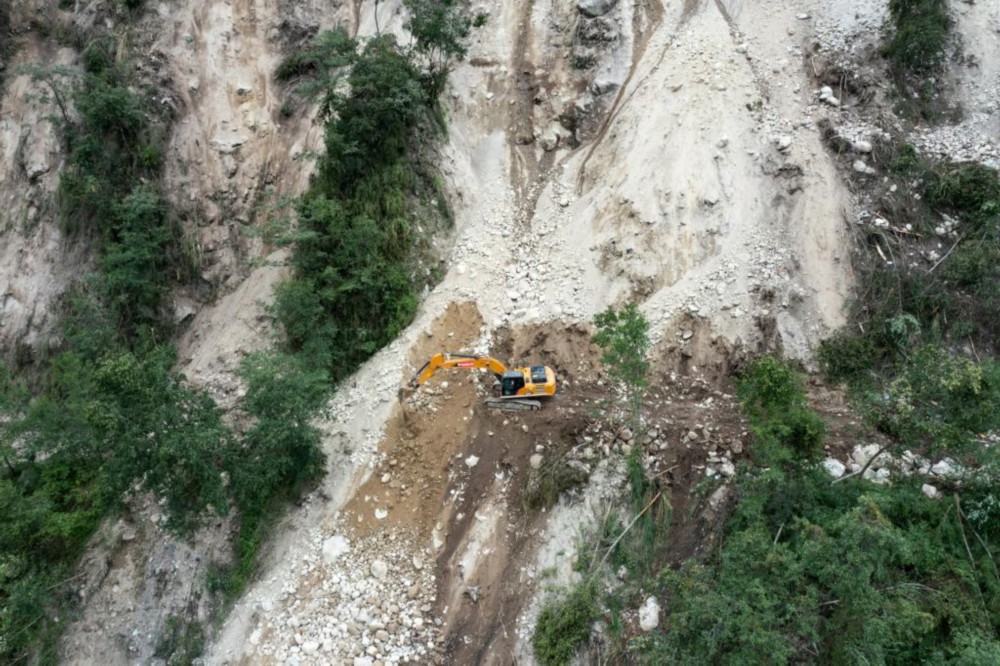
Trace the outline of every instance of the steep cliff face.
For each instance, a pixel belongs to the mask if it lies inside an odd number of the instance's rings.
[[[401,605],[420,599],[414,617],[449,619],[429,635],[432,645],[386,641],[380,655],[463,655],[530,653],[517,626],[536,588],[534,550],[554,532],[510,533],[511,494],[538,442],[526,435],[513,442],[514,474],[497,458],[467,505],[458,503],[455,484],[470,483],[470,446],[483,458],[506,421],[480,413],[474,388],[460,386],[452,423],[418,414],[419,428],[405,423],[409,406],[394,399],[401,378],[429,352],[507,346],[513,358],[553,362],[585,395],[597,397],[594,357],[582,325],[609,305],[637,299],[651,322],[658,355],[688,370],[725,367],[729,351],[775,347],[808,362],[813,342],[840,323],[851,280],[842,220],[851,200],[821,143],[815,120],[837,111],[815,102],[804,53],[820,21],[835,23],[834,9],[806,0],[786,3],[529,0],[486,0],[471,8],[487,17],[445,91],[449,131],[439,159],[456,217],[447,275],[426,297],[414,324],[337,392],[322,423],[331,470],[325,483],[286,521],[268,552],[261,578],[237,607],[209,650],[209,662],[266,663],[291,656],[360,657],[349,623],[379,615],[389,584],[347,575],[382,558],[402,567]],[[405,38],[406,11],[398,1],[345,4],[320,0],[178,0],[145,6],[130,25],[112,26],[136,48],[138,66],[161,86],[158,102],[173,109],[164,176],[165,190],[202,264],[201,282],[172,294],[182,371],[228,407],[238,398],[237,366],[242,354],[271,344],[264,309],[286,269],[251,230],[263,226],[279,198],[303,191],[313,166],[307,155],[322,148],[322,128],[307,106],[284,107],[287,92],[272,79],[277,61],[323,28],[339,25],[363,35],[390,30]],[[0,117],[0,348],[8,361],[29,364],[55,332],[59,299],[93,262],[87,239],[62,232],[55,197],[62,160],[61,146],[36,97],[42,92],[16,66],[36,62],[76,65],[79,43],[58,36],[114,20],[104,3],[13,2],[10,23],[19,48],[7,64]],[[164,534],[154,505],[142,505],[129,524],[108,527],[85,560],[81,618],[65,636],[65,659],[82,663],[150,660],[173,615],[202,619],[207,611],[199,590],[208,559],[221,557],[230,526],[223,521],[186,544]],[[416,470],[438,478],[415,512],[399,512],[383,523],[376,512],[416,502],[380,469],[404,440]],[[471,588],[498,586],[509,575],[524,593],[483,598],[480,624],[462,624]],[[347,534],[352,542],[342,557],[330,538]],[[425,589],[408,596],[418,578]]]

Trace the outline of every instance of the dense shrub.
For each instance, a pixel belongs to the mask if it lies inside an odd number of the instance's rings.
[[[817,415],[807,407],[804,392],[804,378],[787,365],[773,357],[763,357],[750,363],[739,379],[737,389],[742,408],[749,418],[755,437],[754,454],[764,464],[798,464],[815,460],[822,452],[822,440],[825,434],[825,427]]]
[[[326,155],[320,160],[317,180],[296,206],[299,223],[292,259],[294,277],[277,289],[275,312],[284,329],[289,347],[329,370],[335,381],[345,377],[372,354],[396,337],[411,320],[417,308],[417,278],[410,258],[414,241],[412,230],[421,208],[413,205],[414,194],[421,186],[421,175],[409,156],[414,130],[426,119],[430,101],[421,83],[421,72],[399,49],[390,37],[369,40],[348,75],[349,93],[332,95],[332,116],[326,131]]]
[[[917,73],[926,72],[940,63],[949,35],[952,22],[948,13],[948,5],[946,0],[889,0],[889,13],[892,24],[891,36],[884,48],[884,54],[896,68],[908,72]]]
[[[594,582],[580,583],[562,597],[548,603],[539,612],[532,641],[535,656],[543,666],[564,666],[569,664],[583,643],[589,639],[592,623],[599,618],[600,613],[597,601],[597,591]]]
[[[83,55],[86,72],[75,85],[72,97],[80,120],[61,122],[68,148],[67,165],[60,178],[59,193],[63,217],[69,230],[91,234],[98,239],[100,273],[91,279],[93,296],[109,309],[125,339],[135,339],[142,328],[163,326],[161,304],[171,283],[187,271],[180,245],[180,230],[156,184],[161,169],[164,138],[147,97],[133,89],[123,66],[114,60],[113,44],[103,38],[89,43]]]
[[[647,663],[938,663],[952,659],[959,663],[993,663],[1000,655],[1000,644],[997,640],[999,587],[989,566],[987,552],[977,545],[970,560],[963,541],[963,526],[951,502],[931,502],[911,483],[882,487],[865,484],[831,486],[825,473],[815,470],[798,479],[786,479],[770,473],[744,482],[739,490],[742,499],[728,525],[722,547],[706,562],[689,562],[679,571],[662,575],[672,597],[668,631],[635,646]]]

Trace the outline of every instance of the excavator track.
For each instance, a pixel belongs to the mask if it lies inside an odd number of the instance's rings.
[[[486,406],[491,409],[495,409],[505,411],[536,411],[541,409],[542,404],[539,400],[519,399],[508,399],[494,398],[486,400]]]

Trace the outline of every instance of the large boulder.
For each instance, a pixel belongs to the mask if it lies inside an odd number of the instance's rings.
[[[660,606],[654,596],[649,596],[639,610],[639,623],[640,627],[643,631],[648,632],[656,628],[659,623]]]

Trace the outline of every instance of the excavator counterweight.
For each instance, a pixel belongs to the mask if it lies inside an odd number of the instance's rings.
[[[554,371],[546,366],[531,366],[511,369],[499,360],[486,355],[467,355],[444,353],[436,353],[415,374],[408,383],[411,389],[416,389],[427,381],[441,368],[452,368],[469,369],[488,368],[495,376],[500,389],[500,396],[486,400],[486,407],[511,411],[533,411],[541,408],[541,401],[532,398],[550,397],[556,393],[556,383]]]

